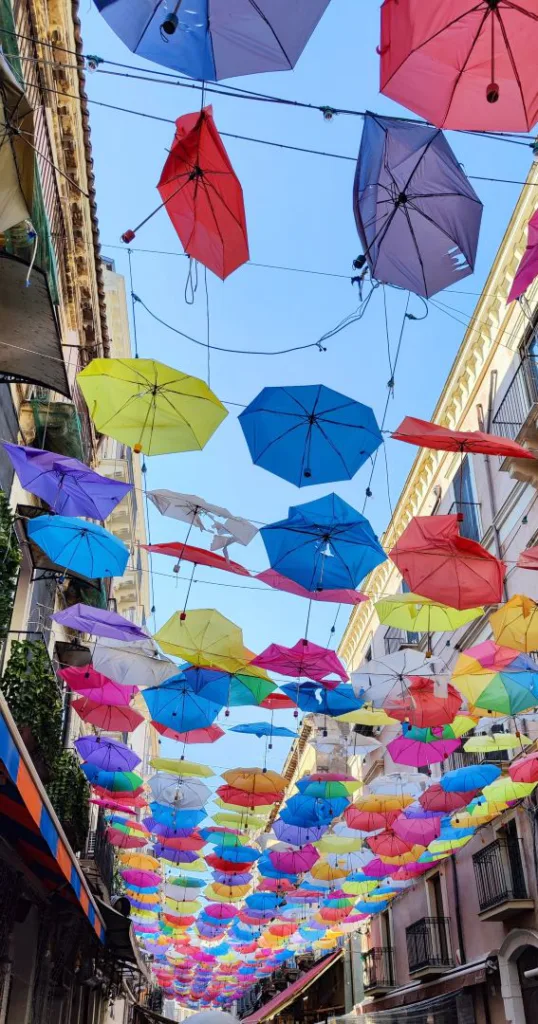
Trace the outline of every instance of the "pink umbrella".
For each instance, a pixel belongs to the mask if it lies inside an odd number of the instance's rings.
[[[160,884],[162,880],[160,875],[155,872],[141,869],[127,869],[121,872],[121,874],[124,880],[129,884],[139,888],[153,887]]]
[[[465,793],[453,792],[447,792],[442,788],[440,784],[434,784],[427,789],[419,798],[419,802],[425,810],[446,813],[461,809],[469,804],[480,791],[479,790],[471,791]]]
[[[255,578],[262,581],[272,588],[303,597],[312,601],[354,605],[369,600],[368,596],[356,590],[344,588],[315,591],[308,591],[299,584],[272,569],[268,569],[257,574]]]
[[[272,644],[253,660],[252,664],[291,678],[303,678],[315,680],[331,689],[338,684],[334,681],[327,681],[327,677],[336,675],[342,682],[348,681],[348,676],[343,666],[334,651],[319,646],[305,639],[301,639],[291,648],[276,644]]]
[[[166,738],[173,739],[179,742],[190,744],[201,744],[212,743],[226,735],[220,726],[213,724],[204,728],[196,729],[185,732],[178,732],[169,727],[156,722],[152,720],[151,724],[160,734]]]
[[[149,839],[144,836],[125,833],[110,826],[106,831],[106,837],[112,845],[122,849],[133,849],[145,847]]]
[[[421,818],[407,818],[402,815],[392,825],[393,830],[403,841],[411,846],[416,845],[427,846],[440,835],[441,825],[441,817]]]
[[[461,746],[461,739],[442,739],[424,742],[404,734],[397,737],[388,744],[386,748],[394,762],[418,768],[442,762],[442,761]]]
[[[130,707],[109,705],[101,703],[96,703],[86,698],[80,698],[72,702],[72,707],[83,720],[110,732],[132,732],[144,720],[143,716]]]
[[[319,858],[319,853],[310,843],[297,850],[292,849],[285,851],[278,851],[272,852],[269,849],[269,858],[274,867],[279,871],[289,874],[297,874],[303,872],[309,871]]]
[[[422,864],[416,863],[407,864],[391,874],[391,877],[396,881],[406,881],[411,880],[430,870],[441,862],[438,860]]]
[[[362,868],[363,874],[370,878],[377,879],[382,879],[388,877],[393,869],[393,866],[386,864],[378,857],[374,858]]]
[[[118,706],[128,706],[132,699],[139,691],[137,686],[124,686],[115,682],[88,666],[89,667],[71,667],[62,669],[59,673],[71,690],[76,692],[95,703]]]
[[[538,569],[538,547],[529,547],[520,553],[517,563],[517,567],[525,569],[534,570]]]
[[[533,753],[511,764],[508,769],[509,774],[512,780],[517,783],[525,783],[529,784],[538,782],[538,754]]]
[[[214,904],[210,904],[205,907],[204,913],[210,917],[219,920],[230,920],[237,915],[237,909],[233,904],[219,903]]]
[[[536,210],[532,216],[528,223],[528,235],[527,246],[518,268],[508,297],[506,302],[510,303],[521,296],[535,279],[538,274],[538,210]]]
[[[122,803],[114,799],[100,798],[91,798],[89,803],[106,809],[117,810],[125,812],[135,813],[135,807]]]

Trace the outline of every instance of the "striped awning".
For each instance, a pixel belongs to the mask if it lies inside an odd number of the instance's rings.
[[[317,962],[314,966],[284,990],[280,992],[253,1014],[243,1019],[241,1024],[260,1024],[283,1010],[293,1002],[315,982],[332,966],[341,958],[343,950],[339,949]]]
[[[99,939],[105,941],[105,925],[78,861],[67,840],[47,795],[41,783],[4,699],[0,693],[0,771],[3,777],[0,789],[0,833],[46,890],[59,893],[68,900],[79,905]]]

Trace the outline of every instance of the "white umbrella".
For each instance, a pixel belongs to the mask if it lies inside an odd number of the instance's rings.
[[[148,497],[162,514],[196,527],[202,531],[207,528],[216,535],[211,546],[212,550],[223,548],[234,542],[240,543],[244,546],[248,545],[258,532],[257,528],[248,520],[233,515],[228,509],[208,502],[201,496],[161,489],[148,492]],[[204,515],[209,521],[209,528],[204,521]]]
[[[160,654],[156,644],[151,638],[135,643],[124,643],[101,637],[96,644],[92,656],[92,666],[99,672],[116,682],[125,685],[157,687],[180,671],[174,662]]]
[[[164,885],[164,891],[165,895],[178,902],[189,901],[196,901],[200,896],[200,888],[180,886],[168,883]]]
[[[199,779],[162,772],[158,772],[148,780],[151,791],[156,801],[185,810],[190,809],[199,809],[203,807],[211,795],[209,788]]]
[[[429,777],[417,772],[413,773],[407,773],[393,772],[373,779],[368,785],[368,790],[372,793],[379,795],[383,795],[404,794],[413,797],[419,797],[431,784],[433,780]]]
[[[426,657],[423,653],[410,649],[405,649],[365,663],[362,668],[351,674],[351,682],[355,696],[363,698],[365,702],[380,708],[389,696],[395,699],[405,696],[410,676],[418,676],[436,679],[448,672],[446,666],[438,660]]]

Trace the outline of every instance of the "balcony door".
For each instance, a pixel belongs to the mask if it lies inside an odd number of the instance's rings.
[[[526,972],[538,969],[538,950],[533,947],[526,947],[517,960],[518,971],[523,1001],[524,1012],[527,1024],[535,1024],[538,1019],[538,977],[534,977],[530,978],[525,976]]]
[[[434,919],[430,931],[430,940],[432,944],[432,955],[441,962],[446,963],[449,958],[448,939],[445,924],[445,911],[441,881],[439,873],[437,873],[427,880],[429,903],[432,918]]]
[[[462,461],[460,467],[455,475],[453,482],[454,503],[450,511],[462,514],[463,518],[460,524],[460,532],[462,536],[475,541],[480,541],[481,535],[481,527],[479,507],[477,502],[471,464],[467,455]]]

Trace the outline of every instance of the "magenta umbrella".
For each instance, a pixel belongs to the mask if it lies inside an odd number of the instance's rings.
[[[356,605],[362,602],[369,600],[368,596],[356,590],[345,588],[315,591],[308,591],[304,587],[273,569],[268,569],[256,574],[255,578],[265,583],[272,588],[314,601],[319,602],[334,603],[350,605]]]
[[[208,904],[205,908],[204,913],[211,918],[223,921],[229,921],[237,915],[237,909],[233,904],[219,903],[215,903],[213,904]]]
[[[402,815],[393,822],[391,827],[398,837],[411,846],[415,845],[428,846],[434,840],[439,837],[441,829],[441,816],[437,817],[423,818],[407,818]]]
[[[334,651],[317,645],[305,639],[300,639],[293,647],[289,648],[282,645],[272,644],[253,660],[251,664],[288,677],[311,679],[333,689],[338,684],[334,681],[328,681],[328,677],[336,675],[343,683],[349,679],[341,662]]]
[[[274,867],[278,870],[286,874],[296,874],[309,871],[319,858],[319,853],[310,843],[297,850],[292,849],[285,851],[269,851],[269,858]]]
[[[388,877],[394,869],[394,866],[384,863],[378,856],[367,863],[362,869],[363,874],[370,878],[377,879],[382,879]]]
[[[121,872],[121,876],[128,884],[141,888],[152,887],[160,884],[162,880],[160,875],[151,871],[139,869],[127,869]]]
[[[114,846],[123,849],[132,849],[141,848],[147,845],[148,838],[137,835],[126,833],[113,827],[109,827],[106,831],[106,839]]]
[[[129,641],[148,640],[148,634],[141,628],[123,616],[107,609],[101,609],[80,603],[77,603],[63,611],[55,613],[52,617],[53,621],[75,630],[92,635],[107,637],[125,642]]]
[[[442,762],[446,758],[461,746],[461,739],[441,739],[424,742],[404,734],[397,737],[388,744],[386,748],[393,761],[398,764],[403,764],[417,768]]]
[[[127,706],[139,691],[137,685],[125,686],[117,683],[89,667],[70,667],[60,670],[59,674],[71,690],[96,703],[110,705]]]

